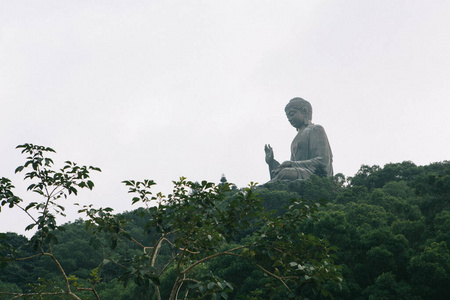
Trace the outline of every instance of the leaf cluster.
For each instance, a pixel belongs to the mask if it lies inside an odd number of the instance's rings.
[[[248,265],[265,278],[262,290],[271,292],[271,297],[283,295],[289,298],[302,297],[304,287],[311,287],[325,295],[329,295],[323,283],[341,281],[340,269],[334,263],[336,249],[330,246],[327,241],[299,231],[301,224],[314,218],[321,204],[314,201],[303,201],[298,198],[288,200],[289,206],[285,208],[286,213],[277,214],[267,210],[257,192],[260,188],[254,183],[240,190],[230,188],[231,184],[224,181],[217,185],[211,182],[192,182],[183,177],[174,182],[173,192],[166,196],[152,191],[155,182],[147,179],[142,181],[130,180],[123,181],[132,197],[131,203],[142,206],[134,212],[134,220],[127,218],[125,214],[115,214],[111,207],[97,208],[92,204],[81,207],[78,212],[85,215],[87,219],[84,224],[90,235],[90,244],[101,253],[102,258],[96,267],[77,272],[83,276],[67,273],[66,270],[75,270],[74,261],[76,247],[69,250],[58,245],[58,239],[63,238],[67,227],[58,225],[56,221],[56,215],[64,215],[64,207],[59,200],[77,194],[79,189],[92,189],[95,185],[90,179],[91,171],[101,171],[95,167],[82,166],[67,160],[61,169],[55,169],[51,158],[47,154],[54,153],[54,149],[30,144],[17,146],[27,155],[24,165],[17,167],[16,172],[26,172],[23,179],[32,181],[27,190],[40,195],[43,201],[27,203],[14,195],[12,183],[3,177],[0,182],[1,206],[18,207],[34,221],[25,230],[37,230],[30,241],[35,253],[28,257],[11,257],[10,261],[16,262],[41,257],[48,263],[52,263],[59,277],[52,277],[46,281],[37,282],[29,292],[14,295],[64,295],[77,299],[86,292],[98,299],[97,287],[102,284],[105,278],[118,278],[124,282],[153,293],[157,299],[202,298],[226,299],[235,292],[234,283],[220,277],[212,266],[213,261],[226,257],[230,257]],[[130,227],[131,222],[137,219],[143,224],[141,233]],[[257,288],[252,290],[256,296],[259,292]]]

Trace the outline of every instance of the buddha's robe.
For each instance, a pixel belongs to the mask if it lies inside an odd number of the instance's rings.
[[[302,130],[298,132],[291,144],[291,169],[295,169],[297,173],[297,179],[308,179],[312,173],[313,175],[318,165],[322,165],[328,176],[333,176],[332,158],[332,154],[328,139],[323,126],[311,124]],[[283,171],[274,176],[271,174],[271,179],[274,180],[283,179]],[[270,170],[275,170],[279,165],[278,161],[274,161],[274,165],[270,166]]]

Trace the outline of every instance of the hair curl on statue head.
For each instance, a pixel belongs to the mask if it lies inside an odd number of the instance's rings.
[[[302,98],[297,97],[292,99],[291,99],[289,103],[287,104],[285,108],[285,112],[286,112],[290,109],[296,109],[302,112],[302,113],[307,119],[311,121],[312,119],[312,107],[310,103]]]

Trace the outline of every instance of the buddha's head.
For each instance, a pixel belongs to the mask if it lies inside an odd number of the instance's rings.
[[[285,108],[286,115],[291,125],[298,129],[302,127],[307,126],[311,124],[312,116],[312,108],[311,104],[307,101],[301,98],[292,98]]]

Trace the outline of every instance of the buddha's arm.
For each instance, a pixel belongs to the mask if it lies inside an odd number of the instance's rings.
[[[277,160],[274,159],[274,153],[272,148],[269,143],[266,145],[265,146],[265,153],[266,155],[265,160],[269,167],[269,171],[271,179],[275,176],[273,171],[277,169],[280,164]]]

